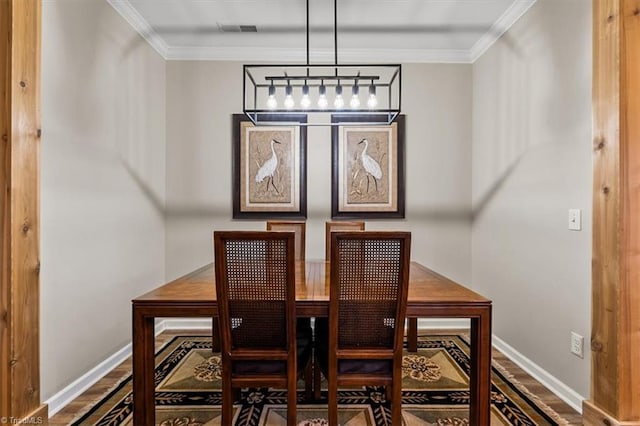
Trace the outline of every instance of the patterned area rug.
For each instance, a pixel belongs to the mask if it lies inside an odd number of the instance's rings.
[[[418,353],[406,353],[403,363],[403,419],[406,426],[419,425],[458,426],[468,425],[469,381],[469,346],[464,337],[455,335],[420,336]],[[163,346],[156,356],[156,422],[162,426],[207,426],[220,424],[221,382],[219,353],[212,353],[210,337],[204,336],[178,336]],[[494,362],[492,370],[492,412],[491,425],[562,425],[566,422],[510,378],[508,373]],[[382,388],[369,387],[360,389],[346,389],[339,392],[339,423],[344,426],[390,425],[390,408]],[[278,389],[247,389],[242,391],[242,399],[234,408],[234,425],[252,426],[286,425],[286,392]],[[132,425],[132,379],[129,375],[105,397],[75,421],[73,425]],[[327,406],[322,400],[310,403],[302,401],[303,391],[299,385],[297,419],[300,426],[315,426],[326,425]]]

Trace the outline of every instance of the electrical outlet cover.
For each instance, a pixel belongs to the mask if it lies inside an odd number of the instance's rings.
[[[584,337],[574,332],[571,332],[571,352],[582,359],[584,356]]]

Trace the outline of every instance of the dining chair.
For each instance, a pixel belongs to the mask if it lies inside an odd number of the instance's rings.
[[[306,244],[305,240],[306,228],[306,221],[280,220],[268,220],[266,223],[266,227],[267,231],[286,231],[295,233],[295,257],[296,261],[304,261],[305,259]],[[311,322],[311,318],[297,318],[297,329],[299,333],[313,333],[313,328]],[[308,365],[309,371],[305,374],[312,375],[312,364],[311,361]],[[307,395],[308,399],[310,399],[312,395]]]
[[[332,232],[345,231],[365,231],[365,221],[325,221],[325,261],[331,261],[331,238]],[[313,370],[314,374],[314,393],[315,399],[321,399],[321,394],[320,384],[321,382],[321,375],[319,366],[314,361],[314,366]],[[328,318],[316,318],[315,323],[315,329],[322,329],[327,327]]]
[[[266,231],[291,231],[295,233],[295,257],[296,261],[305,261],[305,251],[306,243],[305,239],[306,229],[306,221],[281,220],[267,220],[266,225]],[[298,318],[298,329],[304,327],[311,330],[311,323],[309,318]],[[212,351],[216,352],[220,350],[219,336],[214,332],[213,337]],[[214,330],[217,326],[217,320],[214,319],[213,324]]]
[[[305,238],[305,234],[306,222],[304,221],[269,220],[266,223],[266,229],[269,231],[291,231],[295,233],[295,256],[296,260],[305,261],[305,249],[306,245]]]
[[[365,231],[365,222],[361,221],[328,221],[326,224],[326,233],[325,237],[326,253],[325,260],[329,261],[331,257],[330,252],[331,247],[330,245],[331,237],[330,239],[331,232],[338,231],[347,231],[354,230]],[[417,349],[418,329],[417,318],[407,318],[407,346],[409,351],[416,353]],[[319,381],[320,379],[316,370],[314,380]],[[319,398],[318,392],[316,390],[316,398]]]
[[[331,233],[338,231],[365,231],[365,221],[327,221],[325,225],[325,250],[326,248],[325,260],[330,261],[331,257]]]
[[[293,232],[241,231],[214,231],[214,263],[218,314],[221,338],[222,376],[222,424],[231,424],[233,413],[233,388],[270,386],[287,388],[287,425],[296,425],[297,380],[304,372],[308,373],[312,350],[312,335],[297,333],[296,324],[295,289],[295,236]],[[311,396],[311,377],[306,374],[305,381],[306,396]]]
[[[337,396],[339,387],[374,385],[387,387],[386,394],[391,400],[391,425],[401,425],[402,356],[409,276],[411,233],[405,232],[370,231],[366,232],[333,232],[331,238],[329,322],[316,324],[316,360],[328,380],[329,425],[338,425]]]

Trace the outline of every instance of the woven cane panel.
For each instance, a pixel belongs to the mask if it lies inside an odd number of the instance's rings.
[[[392,239],[385,240],[375,239],[339,239],[338,243],[339,261],[339,323],[338,344],[340,348],[367,347],[393,347],[396,315],[400,282],[401,258],[400,241]]]
[[[231,240],[226,242],[226,254],[229,306],[232,327],[231,333],[233,348],[244,347],[286,347],[286,317],[287,251],[286,240]]]
[[[305,260],[305,241],[302,240],[305,224],[303,223],[288,223],[284,222],[282,223],[275,221],[269,221],[267,226],[268,230],[275,231],[285,231],[294,232],[295,256],[295,260]]]

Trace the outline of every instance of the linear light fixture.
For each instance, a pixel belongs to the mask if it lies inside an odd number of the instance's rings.
[[[269,121],[272,117],[297,113],[318,114],[319,118],[299,125],[385,125],[391,123],[400,112],[401,98],[401,64],[338,64],[337,39],[337,0],[334,0],[334,64],[309,64],[309,0],[306,0],[306,64],[279,64],[243,65],[243,112],[256,125],[282,125],[282,121]],[[369,123],[348,121],[344,122],[331,122],[330,113],[338,113],[342,115],[353,115],[364,114],[377,118]]]

